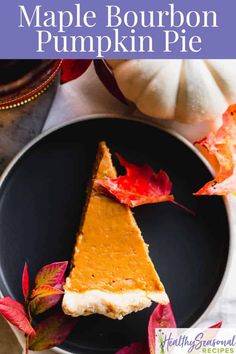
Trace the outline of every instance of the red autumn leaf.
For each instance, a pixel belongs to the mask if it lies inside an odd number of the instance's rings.
[[[35,351],[40,351],[49,349],[64,342],[75,326],[77,322],[77,319],[67,316],[62,313],[56,313],[47,318],[35,326],[36,335],[29,337],[29,349]]]
[[[12,325],[16,326],[19,330],[23,331],[26,335],[30,335],[30,336],[35,334],[35,332],[28,319],[24,308],[23,305],[9,297],[6,297],[0,300],[0,312],[5,319],[9,321]]]
[[[215,178],[207,183],[199,190],[193,194],[198,195],[225,195],[230,194],[236,195],[236,103],[235,105],[231,105],[223,115],[223,123],[216,133],[210,133],[208,137],[203,139],[195,144],[199,144],[209,155],[215,158],[217,163],[219,167],[217,172]]]
[[[130,345],[123,348],[117,351],[115,354],[149,354],[149,351],[148,346],[146,342],[135,342]]]
[[[64,61],[63,59],[61,70],[61,84],[71,81],[79,77],[87,70],[90,65],[92,61],[93,60],[79,60],[65,59]]]
[[[174,201],[174,197],[171,194],[172,184],[167,174],[161,170],[156,174],[151,167],[147,164],[140,166],[127,162],[124,158],[117,154],[120,163],[126,170],[127,174],[123,176],[119,176],[118,178],[106,178],[102,180],[97,180],[96,183],[103,187],[123,204],[125,204],[131,207],[135,207],[144,204],[154,203],[168,201]]]
[[[164,305],[158,304],[152,313],[149,320],[148,329],[148,339],[150,354],[155,354],[155,329],[158,328],[176,328],[176,323],[172,309],[170,303],[166,305]]]
[[[29,293],[29,276],[28,269],[28,265],[25,261],[25,263],[22,276],[22,290],[25,301],[27,301],[27,300]]]
[[[210,328],[221,328],[222,326],[222,321],[219,322],[209,327]]]
[[[116,98],[121,102],[127,105],[127,101],[120,89],[113,74],[111,69],[109,67],[104,60],[94,60],[94,67],[97,75],[100,80],[109,92]]]
[[[62,294],[63,296],[63,291],[60,290],[47,285],[42,285],[42,286],[38,288],[33,290],[31,294],[30,309],[33,314],[37,315],[42,313],[54,306],[60,301]]]
[[[68,264],[67,260],[63,262],[57,262],[49,264],[41,268],[37,274],[35,280],[35,288],[37,288],[43,285],[47,285],[53,287],[60,288],[64,283],[64,275]]]

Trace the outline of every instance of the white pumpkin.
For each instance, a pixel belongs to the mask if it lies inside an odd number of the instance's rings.
[[[108,65],[112,69],[117,82],[120,89],[126,98],[135,103],[139,110],[145,114],[153,117],[165,119],[174,119],[181,122],[186,123],[200,122],[206,120],[216,120],[227,109],[228,105],[236,102],[236,60],[160,60],[138,59],[136,60],[107,60]]]

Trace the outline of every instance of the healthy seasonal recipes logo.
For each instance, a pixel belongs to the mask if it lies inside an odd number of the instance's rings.
[[[56,10],[48,5],[27,6],[23,5],[18,5],[18,28],[22,31],[28,31],[33,29],[35,37],[35,50],[38,54],[53,51],[60,53],[93,53],[94,57],[101,58],[110,53],[171,53],[175,51],[182,53],[200,53],[205,44],[206,36],[209,30],[215,30],[219,27],[218,12],[213,9],[202,10],[198,9],[184,10],[172,2],[160,6],[159,2],[147,3],[136,9],[125,9],[125,3],[121,6],[112,4],[108,5],[102,1],[98,9],[94,3],[76,3],[63,10]]]
[[[220,328],[220,326],[216,325],[206,329],[196,328],[164,328],[156,329],[155,344],[155,354],[173,353],[174,354],[193,353],[195,354],[200,353],[211,354],[236,353],[236,329],[228,328]]]

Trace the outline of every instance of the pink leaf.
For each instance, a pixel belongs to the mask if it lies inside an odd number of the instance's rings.
[[[171,194],[172,184],[167,174],[162,170],[157,173],[148,165],[146,164],[142,166],[137,165],[127,162],[124,158],[117,154],[120,163],[126,170],[126,175],[120,176],[117,178],[106,178],[95,182],[103,187],[123,204],[125,204],[132,208],[140,205],[168,201],[174,201],[174,197]]]
[[[176,328],[176,323],[172,309],[170,303],[166,305],[164,305],[158,304],[152,313],[149,320],[148,329],[148,338],[150,354],[155,354],[155,329],[158,328]]]
[[[35,288],[37,288],[43,285],[48,285],[52,287],[55,287],[59,288],[64,282],[64,275],[68,264],[67,260],[63,262],[57,262],[46,265],[40,269],[36,276],[35,281]]]
[[[36,335],[30,337],[29,342],[29,350],[39,351],[46,350],[51,348],[62,343],[67,337],[75,326],[77,322],[77,319],[67,316],[62,313],[56,313],[47,318],[40,323],[35,327]]]
[[[29,280],[28,265],[26,261],[25,263],[22,276],[22,290],[25,301],[28,299],[29,291]]]
[[[149,351],[148,346],[146,342],[135,342],[130,345],[123,348],[116,352],[115,354],[149,354]]]
[[[210,328],[221,328],[222,326],[222,321],[219,322],[209,327]]]
[[[30,308],[32,313],[36,315],[37,315],[44,312],[52,307],[58,303],[61,298],[63,291],[60,290],[47,285],[42,285],[42,286],[38,288],[33,290],[31,294]]]
[[[23,331],[26,335],[30,335],[30,336],[35,334],[35,332],[30,323],[27,317],[24,307],[18,302],[9,297],[6,297],[0,300],[0,312],[6,320],[8,320],[12,325],[16,326],[19,330]]]

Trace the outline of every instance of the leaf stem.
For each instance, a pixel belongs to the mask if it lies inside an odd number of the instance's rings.
[[[27,309],[27,313],[30,324],[32,324],[32,317],[30,309],[30,301],[28,299],[25,301],[25,305]],[[29,335],[26,335],[25,350],[25,354],[29,354]]]
[[[30,302],[27,302],[26,307],[27,305],[27,312],[30,324],[32,324],[32,317],[30,309]]]
[[[28,354],[29,352],[29,337],[27,334],[26,337],[25,350],[25,354]]]

